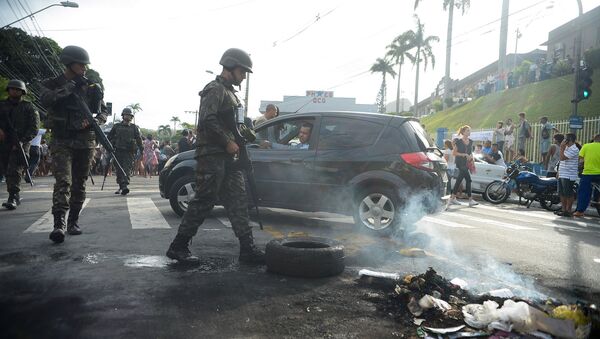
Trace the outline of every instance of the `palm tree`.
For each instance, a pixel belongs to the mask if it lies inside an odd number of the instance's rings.
[[[450,83],[450,75],[451,53],[452,39],[453,17],[453,12],[454,8],[462,10],[462,15],[464,15],[467,9],[470,8],[470,0],[443,0],[443,7],[444,11],[448,11],[447,41],[446,42],[446,63],[445,67],[444,88],[444,97],[443,104],[445,109],[447,105],[446,100],[450,93],[449,89]],[[415,0],[415,11],[421,0]]]
[[[394,62],[394,64],[398,65],[398,81],[396,103],[396,112],[400,114],[400,97],[401,89],[400,91],[401,69],[406,57],[413,61],[414,57],[408,52],[413,48],[412,42],[413,38],[409,31],[404,33],[403,33],[394,39],[392,43],[388,47],[387,45],[388,51],[385,55],[391,57]]]
[[[421,24],[420,19],[415,15],[417,22],[417,28],[416,32],[411,30],[406,33],[414,38],[413,45],[416,50],[414,54],[414,60],[411,60],[416,66],[415,94],[414,109],[414,115],[418,117],[418,88],[419,82],[420,62],[424,61],[424,72],[427,68],[428,62],[430,61],[433,69],[435,65],[435,56],[433,55],[431,43],[440,41],[438,36],[425,36],[424,28],[424,24]]]
[[[166,124],[168,125],[162,125],[158,126],[157,134],[165,136],[165,137],[170,139],[171,135],[171,130],[170,125]]]
[[[174,123],[173,124],[174,128],[173,127],[173,132],[176,133],[177,129],[176,131],[176,126],[177,122],[180,122],[180,119],[176,116],[174,116],[169,120]]]
[[[372,65],[370,69],[371,73],[375,73],[378,72],[382,73],[382,82],[380,90],[377,97],[377,104],[379,113],[385,113],[386,109],[385,105],[386,103],[386,90],[387,92],[386,83],[386,75],[389,74],[394,78],[396,74],[390,61],[384,58],[377,58],[376,63]]]

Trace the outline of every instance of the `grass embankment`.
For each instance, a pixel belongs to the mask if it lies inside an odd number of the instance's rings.
[[[497,121],[501,120],[505,121],[509,116],[514,122],[518,120],[517,113],[523,111],[527,112],[527,119],[532,122],[538,122],[540,117],[548,116],[550,121],[562,120],[567,119],[571,114],[571,102],[573,87],[573,74],[562,77],[552,79],[494,93],[478,98],[466,104],[448,109],[423,118],[422,122],[430,134],[435,136],[435,130],[440,127],[445,127],[452,131],[464,124],[469,124],[473,129],[494,127]],[[578,114],[585,117],[600,116],[600,69],[596,69],[593,76],[592,95],[590,99],[580,102],[578,108]]]

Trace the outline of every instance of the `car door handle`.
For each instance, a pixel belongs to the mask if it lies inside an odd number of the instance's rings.
[[[293,163],[298,163],[303,162],[303,159],[301,158],[297,158],[293,157],[289,159],[291,160],[290,161]]]

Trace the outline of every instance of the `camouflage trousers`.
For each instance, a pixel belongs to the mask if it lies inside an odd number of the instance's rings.
[[[230,155],[218,154],[201,156],[197,157],[197,164],[195,196],[189,203],[178,230],[178,234],[187,238],[193,237],[202,223],[209,214],[217,202],[223,204],[235,234],[239,238],[252,233],[249,225],[248,206],[243,171],[227,169],[233,160]]]
[[[7,193],[18,194],[20,191],[20,186],[26,166],[22,158],[21,150],[18,147],[16,150],[7,145],[2,145],[0,148],[0,173],[6,177]],[[27,155],[30,147],[29,143],[23,145],[23,149]]]
[[[53,192],[53,199],[52,214],[64,214],[70,209],[77,211],[81,210],[86,197],[86,183],[90,169],[94,151],[92,148],[75,148],[62,144],[53,144],[50,149],[52,157],[52,171],[55,178],[55,182]]]
[[[117,149],[115,152],[116,159],[118,160],[127,176],[124,176],[118,168],[115,163],[116,176],[116,180],[120,188],[122,188],[129,185],[129,175],[131,175],[134,161],[134,155],[132,152],[125,150]]]

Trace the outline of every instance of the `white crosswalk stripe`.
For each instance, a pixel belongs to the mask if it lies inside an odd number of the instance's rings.
[[[440,219],[439,217],[435,217],[425,216],[417,224],[423,221],[437,224],[455,228],[477,228],[472,226],[454,222],[446,220]]]
[[[515,230],[537,230],[536,228],[526,227],[498,221],[490,218],[481,218],[471,215],[453,212],[446,215],[461,217],[465,220],[469,220],[481,222],[485,225],[489,225],[489,224]]]
[[[29,227],[22,233],[42,233],[51,232],[53,229],[53,224],[54,220],[53,219],[52,211],[51,209]],[[90,198],[86,198],[82,206],[82,209],[80,213],[82,213],[84,209],[91,199]]]
[[[167,229],[171,228],[170,226],[154,203],[151,198],[127,198],[127,203],[131,224],[132,229]]]
[[[558,221],[583,227],[593,227],[600,228],[600,223],[592,220],[586,221],[582,221],[570,219],[562,218],[555,216],[551,213],[544,211],[537,211],[533,210],[527,211],[517,211],[510,209],[505,209],[497,207],[493,207],[484,205],[480,205],[476,208],[479,208],[493,211],[517,215],[521,216],[525,216],[529,218],[536,218],[548,220],[553,221]]]

